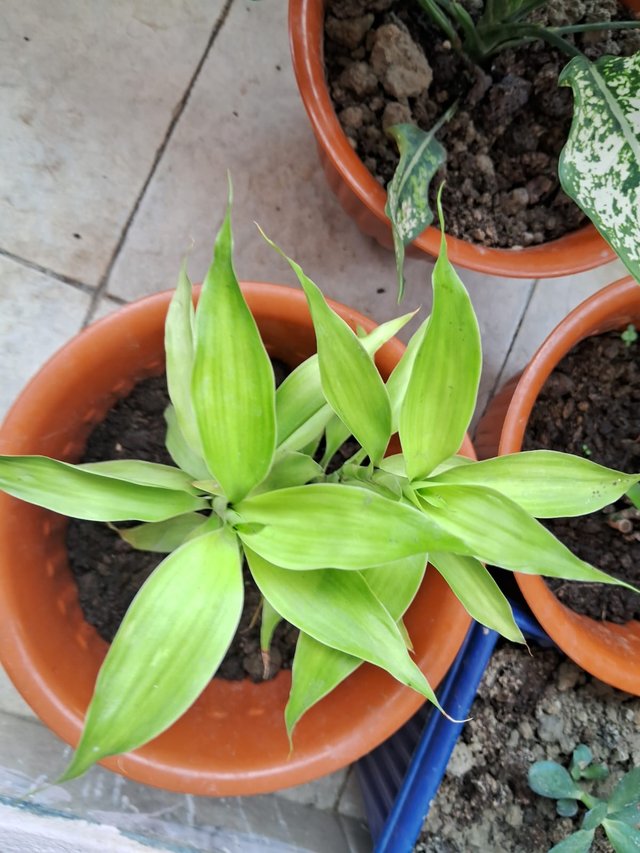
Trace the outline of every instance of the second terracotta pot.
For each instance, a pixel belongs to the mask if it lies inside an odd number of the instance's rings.
[[[306,782],[351,763],[392,734],[416,711],[424,699],[378,668],[366,664],[305,716],[296,731],[294,751],[290,754],[283,714],[290,686],[290,672],[281,672],[274,680],[258,684],[214,679],[187,713],[158,738],[134,752],[105,760],[103,765],[137,781],[184,793],[223,796],[263,793]],[[84,619],[68,563],[65,544],[66,518],[0,494],[0,657],[13,682],[39,717],[65,741],[75,746],[107,645]],[[41,454],[77,462],[91,429],[141,378],[161,372],[164,366],[163,325],[172,293],[161,293],[130,305],[90,327],[57,353],[23,391],[0,429],[0,454]],[[405,619],[415,647],[415,659],[435,687],[453,663],[471,620],[437,572],[430,569]],[[293,366],[315,352],[315,336],[303,292],[276,285],[249,283],[242,287],[270,354]],[[387,377],[405,349],[395,338],[380,350],[376,363]],[[357,312],[332,302],[339,314],[352,326],[371,330],[376,324]],[[468,439],[462,449],[473,456]]]
[[[546,339],[521,375],[508,382],[491,403],[476,432],[475,444],[480,459],[520,451],[529,418],[539,393],[550,375],[566,354],[584,338],[611,330],[623,329],[630,323],[640,327],[640,286],[629,277],[605,288],[583,302],[568,315]],[[574,612],[559,601],[540,576],[517,574],[516,579],[529,606],[544,629],[558,646],[583,669],[617,688],[640,696],[640,622],[634,620],[624,625],[597,621]]]
[[[289,0],[289,36],[294,69],[299,89],[316,138],[321,163],[330,186],[346,211],[356,222],[361,230],[387,248],[393,249],[390,225],[385,213],[386,191],[374,178],[352,148],[335,113],[326,81],[324,63],[324,23],[326,0]],[[614,259],[615,254],[591,224],[561,238],[538,246],[512,250],[486,247],[449,236],[447,242],[450,261],[457,265],[489,274],[517,278],[542,278],[564,276],[593,268]],[[440,231],[430,226],[415,240],[408,253],[418,257],[437,258],[440,244]],[[628,0],[627,5],[633,9],[640,9],[640,0]]]

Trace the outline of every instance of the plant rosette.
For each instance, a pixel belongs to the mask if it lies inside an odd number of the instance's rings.
[[[420,257],[437,255],[440,237],[437,229],[426,225],[433,218],[425,204],[430,180],[445,157],[444,148],[432,137],[437,125],[427,133],[408,124],[398,124],[394,134],[400,145],[401,161],[392,184],[399,191],[396,198],[387,198],[387,193],[369,171],[352,146],[336,115],[326,81],[324,62],[324,36],[325,0],[289,0],[289,27],[292,58],[299,89],[316,138],[321,162],[328,181],[347,213],[354,218],[361,230],[389,249],[395,243],[401,288],[402,248],[405,244],[409,254]],[[593,192],[592,175],[597,185],[604,174],[610,184],[616,180],[617,170],[600,163],[603,150],[619,151],[617,144],[609,146],[614,137],[628,138],[633,116],[621,110],[615,111],[616,119],[604,119],[603,93],[608,87],[607,100],[620,96],[602,68],[582,67],[578,56],[562,76],[563,84],[572,86],[581,109],[575,115],[571,133],[584,153],[585,138],[581,135],[593,122],[593,110],[598,110],[606,126],[607,140],[593,150],[593,165],[590,158],[575,159],[576,148],[566,146],[563,187],[605,235],[621,257],[631,251],[623,245],[620,214],[624,204],[619,205],[613,222],[609,211],[602,208],[597,199],[611,197],[612,185],[603,193]],[[615,254],[591,224],[541,245],[513,249],[492,248],[454,237],[448,236],[450,258],[458,265],[490,274],[521,278],[562,276],[590,269],[613,259]],[[416,9],[442,6],[452,16],[449,6],[461,7],[441,0],[415,0]],[[630,131],[636,142],[630,143],[628,152],[634,173],[638,170],[637,129]],[[632,200],[638,185],[634,178],[633,188],[625,181],[624,190]],[[640,7],[635,0],[625,4],[637,12]],[[530,10],[542,3],[520,3]],[[395,222],[393,238],[387,212]],[[634,249],[630,263],[639,264]],[[619,184],[615,189],[615,196],[622,198]],[[628,66],[622,74],[637,73]],[[367,10],[360,3],[359,15]],[[507,4],[494,4],[507,9]]]
[[[508,381],[491,402],[476,431],[475,443],[480,458],[489,457],[498,452],[505,455],[518,452],[522,446],[527,425],[538,396],[549,377],[567,353],[578,343],[589,336],[615,330],[625,333],[630,324],[640,325],[640,287],[628,277],[610,285],[596,293],[578,306],[551,332],[522,373]],[[560,602],[543,580],[529,575],[516,575],[519,586],[528,604],[545,631],[564,652],[584,669],[604,682],[636,695],[640,695],[640,622],[632,621],[622,625],[593,619],[575,612]]]
[[[476,402],[481,369],[480,334],[469,296],[447,258],[445,235],[433,276],[433,307],[385,381],[374,363],[375,352],[414,316],[409,314],[370,330],[349,327],[295,262],[286,258],[304,291],[318,347],[276,388],[267,350],[291,365],[301,331],[270,314],[261,320],[263,338],[235,276],[229,209],[216,239],[213,259],[196,306],[184,265],[166,313],[164,338],[168,395],[166,447],[177,467],[131,459],[75,465],[52,457],[78,458],[86,435],[119,393],[162,366],[161,331],[168,297],[155,297],[121,313],[115,346],[83,361],[89,338],[82,336],[56,359],[73,378],[47,383],[48,406],[29,389],[3,429],[18,435],[0,460],[0,488],[13,497],[64,515],[112,524],[139,521],[120,535],[138,549],[170,552],[137,592],[94,678],[104,647],[81,619],[61,544],[63,522],[13,500],[3,504],[2,527],[22,535],[2,538],[3,654],[25,697],[77,750],[58,782],[78,777],[99,760],[138,779],[198,793],[254,793],[310,779],[358,757],[401,724],[424,698],[441,708],[425,670],[435,684],[456,652],[469,621],[454,599],[428,597],[428,619],[403,619],[418,591],[426,595],[431,583],[423,583],[428,559],[472,618],[515,642],[524,642],[509,604],[483,563],[560,578],[626,585],[572,555],[535,518],[586,513],[616,500],[640,479],[565,454],[538,452],[478,463],[459,455]],[[211,682],[235,634],[243,607],[243,557],[262,595],[261,646],[267,656],[274,628],[283,618],[299,629],[288,699],[286,679],[276,678],[267,690]],[[350,435],[361,448],[330,474],[327,464]],[[82,670],[82,677],[64,684],[65,702],[42,674]],[[301,720],[321,702],[342,692],[334,714],[330,700],[303,738]],[[89,381],[92,391],[70,404],[72,417],[64,410],[71,387]],[[377,672],[367,691],[365,661],[394,677],[394,681]],[[25,610],[37,615],[37,629],[26,633]],[[107,322],[97,325],[91,342],[112,332]],[[180,742],[183,766],[171,766],[170,756]],[[403,452],[386,454],[397,431]],[[37,422],[24,439],[25,411]],[[130,318],[145,317],[141,333]]]

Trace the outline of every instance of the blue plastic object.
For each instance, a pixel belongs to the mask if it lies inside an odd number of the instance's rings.
[[[358,762],[357,770],[365,802],[370,831],[375,845],[375,853],[407,853],[412,850],[445,772],[451,754],[464,724],[453,722],[427,704],[401,729],[385,742]],[[438,691],[440,702],[450,715],[460,720],[467,718],[480,682],[498,639],[498,634],[474,622],[457,657]],[[526,638],[543,646],[553,646],[551,640],[531,616],[513,606],[515,619]]]

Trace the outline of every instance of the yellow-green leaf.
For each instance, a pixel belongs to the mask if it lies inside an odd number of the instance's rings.
[[[78,469],[128,482],[168,489],[181,490],[196,494],[196,489],[192,487],[193,478],[183,470],[172,466],[134,459],[130,460],[123,459],[79,464]]]
[[[164,416],[167,426],[165,441],[166,447],[173,460],[180,469],[190,474],[194,480],[201,481],[210,479],[211,475],[201,454],[193,451],[186,441],[178,424],[174,406],[170,405],[165,409]]]
[[[117,530],[119,536],[130,545],[136,549],[159,553],[170,553],[179,547],[197,530],[211,524],[206,517],[198,513],[189,513],[171,518],[165,521],[147,523]]]

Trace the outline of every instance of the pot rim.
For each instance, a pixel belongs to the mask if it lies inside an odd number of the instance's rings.
[[[610,622],[600,622],[575,612],[559,601],[541,577],[516,573],[516,580],[530,608],[544,629],[558,646],[582,668],[606,683],[636,695],[640,695],[640,620],[621,625]],[[622,328],[630,321],[640,322],[640,286],[628,275],[596,292],[574,308],[546,338],[518,379],[502,427],[499,446],[499,455],[518,452],[521,448],[528,420],[539,393],[551,373],[566,354],[584,338],[616,328]]]
[[[325,0],[289,0],[289,40],[295,75],[303,102],[318,144],[341,179],[377,221],[391,232],[385,212],[386,192],[369,172],[351,146],[338,120],[325,82],[322,37]],[[520,249],[489,248],[447,235],[449,258],[454,264],[483,273],[512,278],[547,278],[571,275],[591,269],[615,259],[615,253],[591,223],[546,244]],[[433,257],[438,255],[441,235],[439,229],[429,226],[411,245]]]
[[[273,741],[280,739],[276,760],[270,764],[263,756],[250,767],[245,756],[237,768],[214,769],[218,756],[206,756],[199,765],[199,747],[174,749],[173,731],[191,714],[200,726],[212,718],[202,714],[207,692],[218,689],[210,685],[192,708],[164,734],[134,752],[105,759],[101,764],[134,780],[179,792],[220,796],[256,794],[304,783],[351,763],[396,731],[424,703],[424,698],[367,663],[308,713],[299,725],[297,749],[289,756],[281,704],[278,708],[281,731],[273,732]],[[69,702],[56,678],[34,650],[26,619],[14,614],[18,594],[9,568],[12,545],[6,540],[11,523],[8,510],[17,505],[23,517],[31,507],[0,494],[0,570],[4,576],[0,588],[0,656],[14,684],[43,721],[67,743],[78,743],[84,708]],[[151,313],[162,326],[172,291],[164,291],[131,303],[88,327],[59,350],[32,379],[12,407],[0,429],[0,453],[11,451],[12,433],[21,430],[41,398],[57,394],[57,370],[69,371],[93,351],[95,359],[99,345],[115,337],[115,328],[123,323],[130,338],[136,323]],[[419,601],[408,610],[408,620],[416,630],[438,637],[427,657],[417,644],[417,662],[428,670],[433,686],[438,684],[456,656],[472,621],[435,571],[429,571],[417,598],[439,603],[432,614]],[[312,328],[304,294],[287,286],[248,282],[242,284],[243,291],[259,322],[265,322],[263,310],[272,322],[285,315],[284,304],[298,323]],[[348,323],[370,329],[377,324],[357,311],[328,300]],[[394,338],[379,353],[387,368],[404,352],[404,345]],[[279,702],[288,690],[288,672],[267,683]],[[382,699],[360,703],[360,713],[353,711],[355,689]],[[106,646],[91,628],[82,641],[91,648],[97,643],[105,654]],[[41,510],[33,510],[44,517],[62,518]],[[464,445],[466,453],[474,454],[468,437]],[[261,726],[261,716],[254,716],[256,728]],[[12,452],[30,452],[21,448]]]

